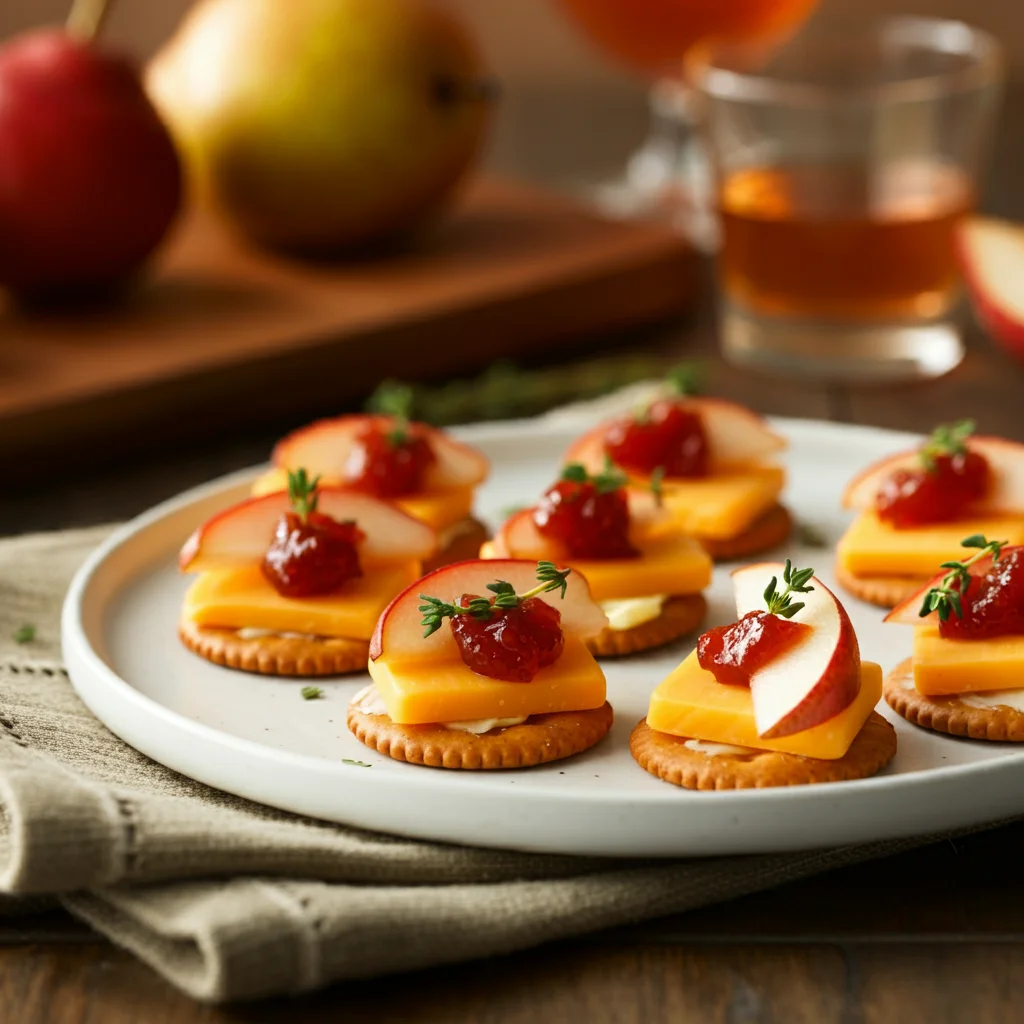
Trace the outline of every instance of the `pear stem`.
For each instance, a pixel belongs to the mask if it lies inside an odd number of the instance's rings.
[[[83,42],[89,42],[97,37],[106,18],[113,6],[113,0],[74,0],[72,7],[65,25],[67,33],[76,39]]]

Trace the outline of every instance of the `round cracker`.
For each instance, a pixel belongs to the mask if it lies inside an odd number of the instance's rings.
[[[918,578],[902,576],[874,577],[856,577],[837,560],[835,567],[835,577],[840,586],[857,598],[871,604],[888,609],[893,607],[921,588],[928,580],[924,577]]]
[[[459,531],[447,546],[423,563],[423,574],[444,566],[462,561],[477,559],[482,545],[488,540],[490,535],[486,526],[471,516],[459,523]]]
[[[705,598],[701,594],[670,597],[664,604],[660,614],[657,618],[625,630],[614,630],[608,627],[585,642],[588,648],[596,657],[613,657],[631,654],[665,645],[691,632],[700,625],[706,614],[707,607]]]
[[[480,735],[449,729],[440,724],[410,725],[396,724],[385,714],[367,714],[350,703],[347,714],[347,727],[362,743],[396,760],[438,768],[463,769],[492,769],[525,768],[578,754],[592,747],[608,733],[613,723],[613,710],[608,702],[596,709],[535,715],[518,725],[497,728]]]
[[[179,638],[189,650],[217,665],[258,674],[297,677],[313,677],[337,675],[365,671],[369,654],[369,641],[340,638],[319,638],[266,636],[242,640],[234,629],[201,627],[190,621],[184,620],[179,623]]]
[[[905,659],[889,674],[884,683],[883,694],[887,703],[901,716],[915,725],[950,735],[997,742],[1024,742],[1024,713],[1006,706],[980,708],[967,705],[957,695],[939,696],[921,694],[914,685],[912,659]]]
[[[767,551],[785,542],[789,537],[793,528],[793,521],[790,513],[783,505],[776,503],[742,533],[730,538],[718,538],[696,537],[714,561],[729,561],[743,558]]]
[[[630,749],[634,758],[642,768],[666,782],[689,789],[713,790],[772,787],[841,781],[869,777],[886,765],[896,753],[897,742],[894,727],[876,712],[872,712],[844,756],[832,761],[770,751],[756,751],[740,754],[713,754],[685,747],[685,739],[653,730],[642,720],[631,734]]]

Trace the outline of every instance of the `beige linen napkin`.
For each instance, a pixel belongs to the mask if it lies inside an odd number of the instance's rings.
[[[59,611],[71,574],[107,531],[97,528],[0,541],[0,889],[0,913],[17,910],[17,898],[50,894],[115,942],[131,950],[192,996],[208,1000],[244,999],[312,989],[337,979],[376,975],[507,951],[612,925],[701,906],[838,866],[904,850],[927,840],[908,840],[811,853],[642,864],[481,850],[408,840],[296,817],[221,793],[160,766],[111,735],[78,700],[59,661]],[[12,635],[27,622],[38,627],[34,641],[17,645]]]

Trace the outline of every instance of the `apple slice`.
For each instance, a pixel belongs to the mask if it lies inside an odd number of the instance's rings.
[[[275,446],[272,458],[274,465],[292,469],[304,467],[311,476],[320,475],[326,480],[344,482],[347,462],[355,435],[362,427],[375,422],[390,423],[388,416],[350,415],[315,422],[288,435]],[[430,426],[420,424],[436,457],[436,461],[427,470],[424,489],[433,491],[475,486],[485,479],[489,470],[488,460],[477,450]]]
[[[805,606],[792,617],[792,621],[809,625],[812,631],[807,638],[754,674],[751,679],[751,693],[758,735],[767,739],[775,739],[807,730],[828,720],[848,707],[857,697],[861,681],[859,644],[847,613],[833,593],[815,576],[808,584],[815,589],[797,597]],[[738,616],[765,608],[763,594],[773,575],[781,582],[784,565],[777,563],[759,563],[737,570],[732,573]]]
[[[487,584],[500,580],[510,582],[518,593],[525,593],[537,585],[537,561],[498,559],[488,561],[476,560],[453,564],[436,570],[413,584],[395,598],[381,615],[370,643],[370,659],[376,660],[386,655],[389,661],[437,659],[447,647],[456,644],[449,628],[441,628],[425,639],[421,622],[423,614],[419,609],[422,594],[453,602],[466,593],[487,595]],[[584,638],[595,635],[608,625],[607,617],[592,597],[586,578],[572,571],[567,578],[567,587],[564,599],[555,591],[540,595],[540,599],[559,609],[563,632]]]
[[[962,224],[957,235],[957,250],[968,291],[978,320],[991,336],[1015,355],[1024,357],[1024,227],[1007,221],[981,217],[970,217]]]
[[[935,624],[938,617],[935,611],[923,617],[918,614],[923,603],[925,595],[931,588],[939,585],[949,570],[942,570],[918,589],[898,603],[884,618],[884,622],[917,626]],[[973,576],[984,576],[993,565],[991,555],[986,555],[968,567],[969,573]]]
[[[194,531],[181,550],[178,564],[182,571],[195,572],[253,564],[261,560],[266,551],[280,517],[291,509],[286,493],[279,492],[245,500],[218,513]],[[354,520],[366,536],[359,549],[361,558],[368,563],[392,563],[426,559],[436,552],[437,536],[433,529],[388,503],[369,496],[340,488],[322,487],[319,491],[318,511],[338,520]]]
[[[785,439],[771,431],[763,417],[741,405],[723,399],[694,397],[685,399],[686,405],[699,413],[707,438],[712,469],[758,462],[786,447],[787,443]],[[578,439],[567,451],[564,458],[564,462],[582,462],[592,474],[603,468],[605,456],[603,440],[611,421],[605,421]]]
[[[988,495],[971,510],[977,515],[1024,514],[1024,444],[996,437],[974,435],[967,440],[967,447],[983,456],[989,464],[992,475],[992,484]],[[843,507],[863,510],[873,509],[876,496],[885,480],[896,470],[921,468],[919,450],[915,449],[888,457],[866,468],[849,483],[843,494]]]

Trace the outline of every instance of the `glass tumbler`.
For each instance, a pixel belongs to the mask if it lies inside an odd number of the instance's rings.
[[[902,16],[868,24],[810,28],[772,51],[733,47],[706,50],[689,68],[704,100],[705,129],[713,166],[721,239],[718,261],[721,342],[725,357],[736,364],[789,375],[831,380],[892,381],[939,376],[958,364],[964,351],[956,321],[959,286],[956,252],[957,223],[973,208],[1001,85],[1002,64],[998,43],[988,34],[958,22]]]

